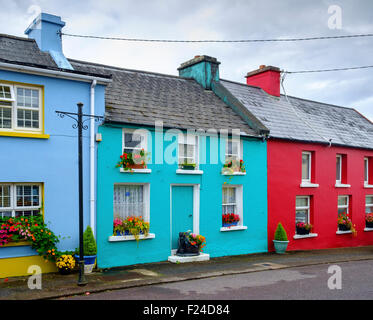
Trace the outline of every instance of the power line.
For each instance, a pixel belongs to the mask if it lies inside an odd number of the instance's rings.
[[[308,73],[327,72],[341,71],[350,70],[362,69],[373,68],[373,65],[370,65],[366,66],[351,67],[339,68],[328,69],[310,70],[292,71],[282,71],[282,73],[291,74]]]
[[[341,39],[351,38],[366,37],[372,37],[373,33],[367,34],[358,34],[351,35],[331,36],[310,37],[300,38],[291,38],[269,39],[250,39],[228,40],[215,40],[211,39],[199,40],[188,40],[166,39],[151,39],[131,38],[113,37],[109,37],[89,35],[83,35],[64,33],[59,32],[60,35],[83,38],[88,38],[106,40],[128,41],[137,42],[151,42],[174,43],[239,43],[262,42],[284,42],[307,41],[318,40]]]

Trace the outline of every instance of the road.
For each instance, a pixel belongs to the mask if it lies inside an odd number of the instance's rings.
[[[63,298],[77,300],[83,299],[116,300],[187,300],[191,301],[204,300],[331,300],[347,300],[352,299],[373,300],[373,278],[372,274],[373,260],[366,260],[333,264],[325,264],[248,273],[202,279],[131,288],[86,295]],[[334,288],[330,289],[327,283]]]

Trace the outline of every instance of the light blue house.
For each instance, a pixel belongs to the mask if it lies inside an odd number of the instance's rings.
[[[113,76],[113,81],[107,87],[105,97],[106,114],[104,124],[99,127],[102,140],[98,147],[97,233],[98,251],[98,267],[104,268],[160,261],[177,261],[174,255],[177,248],[179,232],[191,231],[205,236],[207,244],[199,258],[203,260],[212,257],[253,253],[267,251],[267,169],[266,137],[268,130],[219,85],[219,62],[209,56],[199,56],[181,65],[179,69],[180,76],[174,76],[119,68],[78,61],[69,60],[75,70]],[[142,217],[151,224],[148,236],[141,236],[138,244],[132,235],[115,235],[113,231],[113,219],[118,218],[124,219],[132,216]],[[123,152],[136,154],[141,148],[150,153],[150,158],[146,166],[128,171],[116,166]],[[237,226],[225,227],[221,221],[225,213],[234,213],[240,217]],[[243,166],[235,170],[223,169],[223,165],[231,160],[244,161],[245,172]],[[189,169],[185,164],[193,164]]]
[[[24,38],[0,34],[0,217],[29,216],[41,211],[44,215],[44,220],[55,234],[61,236],[61,240],[57,247],[61,250],[74,250],[78,245],[78,161],[77,130],[72,128],[74,121],[67,117],[63,119],[57,117],[56,110],[77,112],[77,102],[84,103],[83,112],[99,115],[104,115],[104,94],[106,84],[110,82],[110,77],[75,70],[62,53],[61,37],[58,33],[65,24],[60,17],[41,13],[25,31],[29,38]],[[96,154],[97,144],[96,140],[97,124],[90,124],[91,128],[84,132],[84,218],[86,223],[95,226],[96,178]],[[46,264],[27,243],[11,244],[0,247],[0,277],[27,274],[27,267],[31,264],[39,264],[44,272],[53,270],[55,266]]]

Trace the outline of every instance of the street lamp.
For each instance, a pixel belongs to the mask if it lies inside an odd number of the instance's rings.
[[[78,285],[82,286],[87,284],[87,281],[84,275],[84,265],[83,234],[83,163],[82,140],[82,130],[88,130],[88,125],[83,123],[92,118],[97,122],[104,119],[104,117],[95,115],[83,114],[82,111],[83,103],[77,103],[78,109],[78,113],[65,112],[61,111],[56,111],[57,115],[62,118],[66,116],[71,118],[77,122],[72,125],[74,129],[78,128],[78,151],[79,167],[78,171],[79,179],[79,250],[79,272]]]

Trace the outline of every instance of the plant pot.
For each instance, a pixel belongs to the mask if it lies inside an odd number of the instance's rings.
[[[122,236],[123,234],[123,232],[117,230],[116,232],[116,236]]]
[[[367,222],[366,220],[366,228],[373,228],[373,222]]]
[[[62,275],[67,275],[71,273],[71,269],[69,268],[58,268],[59,273]]]
[[[227,227],[236,226],[238,225],[238,221],[234,221],[236,222],[227,223],[223,223],[223,227]]]
[[[287,248],[289,241],[283,241],[273,240],[274,245],[276,252],[276,253],[280,254],[284,254]]]
[[[92,273],[93,269],[95,265],[96,259],[96,255],[91,255],[93,256],[84,256],[84,272],[87,273]],[[75,255],[77,261],[79,264],[79,255]]]
[[[195,168],[195,166],[191,165],[182,165],[182,169],[185,170],[194,170]]]
[[[296,227],[296,234],[301,235],[307,235],[311,232],[310,231],[309,229]]]
[[[338,230],[341,231],[350,231],[350,227],[346,225],[342,224],[338,224]]]

